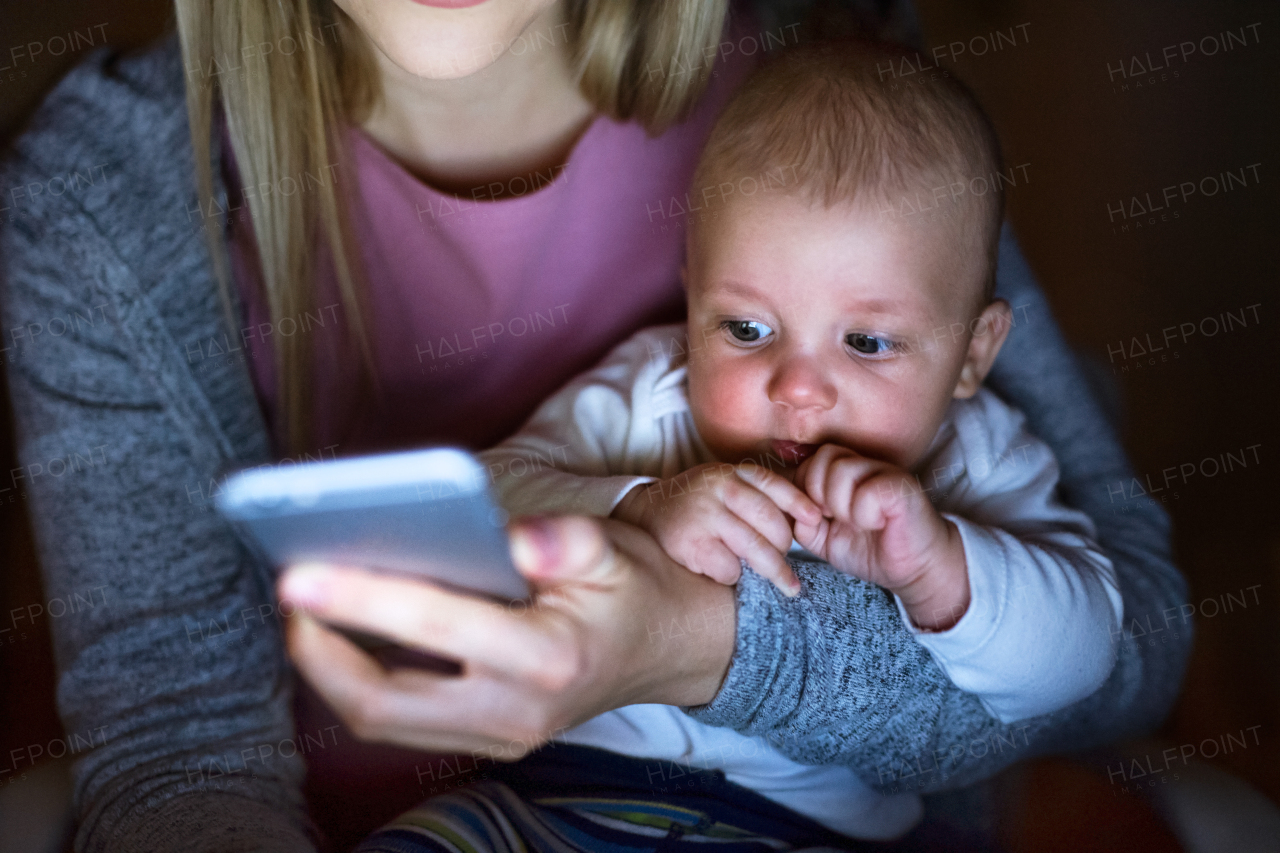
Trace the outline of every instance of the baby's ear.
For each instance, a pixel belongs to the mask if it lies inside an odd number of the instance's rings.
[[[1012,325],[1012,315],[1008,303],[1002,299],[996,299],[989,304],[971,325],[972,335],[961,372],[953,396],[958,399],[969,398],[975,394],[993,364]]]

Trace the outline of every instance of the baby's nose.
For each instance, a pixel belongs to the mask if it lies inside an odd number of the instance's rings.
[[[813,408],[827,410],[834,407],[837,397],[836,387],[816,359],[808,356],[799,356],[786,359],[778,365],[771,378],[769,393],[770,401],[799,409]]]

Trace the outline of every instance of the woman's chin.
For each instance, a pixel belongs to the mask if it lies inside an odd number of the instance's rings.
[[[469,8],[485,2],[489,2],[489,0],[412,0],[412,2],[422,5],[436,8],[453,9]]]
[[[471,76],[489,67],[506,54],[508,46],[538,21],[551,4],[545,0],[523,0],[515,3],[486,0],[482,3],[438,0],[391,3],[376,8],[351,0],[339,0],[338,4],[355,22],[364,35],[391,63],[410,76],[430,80],[453,80]]]
[[[490,45],[481,44],[472,48],[458,47],[469,42],[462,38],[440,42],[417,40],[398,37],[389,43],[380,44],[379,49],[389,61],[406,74],[419,79],[445,81],[465,78],[479,73],[492,66],[505,51],[502,42],[495,42]]]

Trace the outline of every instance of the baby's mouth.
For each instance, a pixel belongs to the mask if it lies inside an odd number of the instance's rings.
[[[773,452],[788,464],[797,466],[816,452],[820,445],[816,444],[803,444],[786,440],[772,440],[771,445]]]

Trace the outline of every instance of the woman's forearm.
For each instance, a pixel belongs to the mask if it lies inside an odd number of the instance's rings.
[[[739,633],[734,658],[722,689],[709,705],[687,709],[695,719],[760,737],[800,763],[840,763],[851,767],[869,784],[886,791],[947,789],[985,778],[1013,762],[1039,754],[1085,748],[1142,732],[1158,723],[1170,705],[1180,679],[1184,658],[1182,652],[1142,647],[1134,640],[1122,641],[1114,670],[1101,689],[1086,699],[1056,713],[1004,725],[988,714],[974,695],[960,691],[906,631],[892,601],[879,588],[815,565],[796,566],[805,591],[798,599],[784,598],[771,584],[748,572],[738,586]],[[1127,605],[1137,602],[1176,614],[1176,599],[1154,588],[1141,589],[1121,581]],[[1181,638],[1170,642],[1181,649]]]
[[[717,583],[675,564],[648,534],[621,522],[610,526],[615,547],[629,559],[645,568],[648,580],[657,586],[654,604],[642,612],[644,640],[635,657],[637,692],[626,702],[619,702],[617,706],[639,702],[679,705],[697,705],[712,701],[723,684],[735,646],[737,620],[735,588]]]

